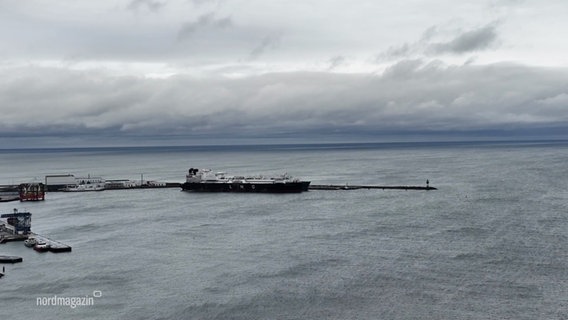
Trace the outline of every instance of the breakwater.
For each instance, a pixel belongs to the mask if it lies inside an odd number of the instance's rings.
[[[370,189],[393,190],[421,190],[426,191],[433,190],[437,190],[437,188],[428,185],[424,186],[406,185],[361,185],[339,184],[313,184],[309,186],[308,190],[347,190]],[[159,185],[147,185],[106,187],[102,190],[128,190],[151,189],[176,188],[180,188],[183,183],[177,182],[166,182]],[[63,190],[51,190],[51,192],[67,192]]]
[[[393,190],[413,190],[422,191],[439,190],[436,188],[428,185],[424,186],[408,185],[369,185],[329,184],[317,184],[308,186],[308,190],[349,190],[370,189]],[[183,183],[175,182],[167,182],[163,185],[159,186],[136,186],[130,187],[112,188],[108,188],[104,190],[113,190],[136,189],[141,189],[164,188],[180,188]]]
[[[347,190],[370,189],[393,190],[423,190],[427,191],[432,190],[437,190],[437,188],[429,186],[430,185],[425,186],[421,186],[401,185],[397,186],[375,185],[333,185],[329,184],[327,185],[310,185],[309,190]]]

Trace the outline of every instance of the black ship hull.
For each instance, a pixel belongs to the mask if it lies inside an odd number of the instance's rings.
[[[52,185],[45,185],[45,191],[50,192],[57,192],[62,191],[69,186],[66,184],[54,184]]]
[[[276,183],[256,183],[252,182],[242,183],[224,183],[192,182],[186,182],[181,185],[182,190],[186,191],[203,192],[232,192],[255,193],[299,193],[308,190],[310,182],[308,181],[297,181],[299,182]]]

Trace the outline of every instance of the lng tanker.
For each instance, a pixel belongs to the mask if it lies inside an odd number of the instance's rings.
[[[309,187],[310,181],[303,181],[285,174],[275,177],[253,176],[228,176],[223,172],[213,172],[209,169],[200,169],[190,168],[186,178],[186,182],[181,185],[182,190],[186,191],[207,192],[247,192],[270,193],[297,193],[307,191]]]

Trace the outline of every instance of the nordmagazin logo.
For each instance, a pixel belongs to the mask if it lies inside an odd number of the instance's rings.
[[[103,295],[101,291],[95,290],[92,295],[80,296],[75,296],[71,297],[67,296],[58,296],[56,295],[48,297],[36,297],[36,306],[64,306],[73,308],[85,306],[93,306],[94,304],[95,298],[99,298]]]

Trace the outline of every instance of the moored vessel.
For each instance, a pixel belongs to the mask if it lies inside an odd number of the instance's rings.
[[[308,191],[310,181],[303,181],[285,174],[273,177],[257,176],[229,176],[222,172],[213,172],[209,169],[200,169],[190,168],[186,177],[186,182],[181,185],[182,190],[186,191],[207,192],[237,192],[260,193],[299,193],[304,191]]]
[[[86,191],[100,191],[105,189],[106,180],[101,177],[91,177],[90,173],[87,177],[76,177],[70,173],[65,175],[49,175],[45,177],[45,190],[49,192],[52,191],[83,192]]]
[[[0,202],[4,202],[15,201],[20,200],[20,194],[17,186],[8,185],[6,186],[0,186]]]
[[[50,245],[44,241],[39,240],[33,247],[34,250],[40,252],[45,252],[49,251],[50,247]]]
[[[31,237],[29,238],[24,241],[24,245],[31,248],[35,246],[38,242],[35,238]]]
[[[61,191],[70,192],[79,192],[96,191],[100,191],[105,190],[105,188],[104,184],[81,184],[77,185],[70,185],[63,189],[61,189]]]

